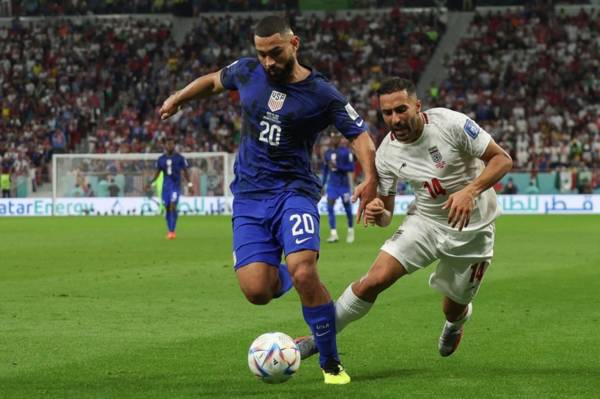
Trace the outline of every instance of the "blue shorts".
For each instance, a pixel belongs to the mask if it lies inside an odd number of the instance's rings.
[[[285,192],[268,199],[245,199],[233,198],[233,216],[232,221],[233,233],[234,269],[256,262],[262,262],[275,266],[280,265],[282,253],[286,256],[292,253],[304,250],[320,251],[319,216],[317,205],[313,199],[296,193]]]
[[[180,190],[176,190],[168,189],[163,188],[162,193],[162,200],[165,207],[169,207],[172,203],[173,204],[177,205],[180,195]]]
[[[327,199],[330,201],[335,201],[339,197],[341,197],[343,202],[349,202],[351,198],[350,190],[349,186],[339,186],[327,185]]]

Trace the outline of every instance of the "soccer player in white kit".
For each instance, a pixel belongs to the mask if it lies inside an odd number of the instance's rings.
[[[415,202],[401,226],[383,245],[377,257],[367,274],[350,285],[336,302],[336,329],[338,333],[349,323],[362,317],[369,311],[378,295],[401,277],[421,269],[440,259],[439,265],[429,278],[429,285],[443,294],[443,309],[446,319],[437,347],[442,356],[449,356],[456,350],[462,336],[464,323],[470,319],[473,309],[471,303],[479,288],[482,278],[492,259],[494,239],[494,220],[499,214],[495,193],[492,186],[512,168],[512,161],[509,155],[495,143],[491,136],[466,115],[444,108],[435,108],[422,112],[413,82],[399,78],[390,78],[383,81],[378,92],[382,115],[390,130],[377,150],[376,163],[379,179],[378,196],[366,206],[365,217],[367,223],[385,227],[391,222],[394,209],[397,180],[408,181],[415,193]],[[312,355],[315,351],[311,336],[297,339],[303,358]]]

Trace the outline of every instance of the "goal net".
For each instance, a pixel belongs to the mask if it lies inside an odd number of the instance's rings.
[[[92,214],[100,214],[115,213],[119,214],[144,213],[142,209],[145,203],[147,214],[156,213],[160,205],[160,187],[153,187],[148,190],[148,183],[156,172],[156,161],[161,154],[157,153],[137,154],[58,154],[53,157],[53,202],[55,206],[62,202],[72,204],[74,199],[85,199],[87,204],[107,203],[107,199],[113,198],[111,210],[100,210],[100,206],[96,204],[96,209],[86,210]],[[229,184],[233,176],[234,154],[218,152],[216,153],[183,153],[190,166],[188,171],[193,187],[194,198],[205,197],[230,197]],[[190,194],[185,184],[182,184],[182,197]],[[202,213],[191,210],[190,213]]]

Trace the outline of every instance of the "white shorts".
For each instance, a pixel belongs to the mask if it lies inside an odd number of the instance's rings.
[[[494,223],[478,230],[463,232],[447,230],[417,214],[407,216],[401,226],[384,244],[381,249],[395,258],[401,263],[408,273],[424,268],[436,260],[440,261],[435,271],[431,275],[429,281],[430,286],[436,289],[454,301],[461,304],[468,304],[477,293],[484,274],[491,262],[493,251],[495,228]]]

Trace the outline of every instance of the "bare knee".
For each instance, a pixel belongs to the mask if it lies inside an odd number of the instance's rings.
[[[378,295],[394,283],[401,277],[406,274],[406,269],[394,258],[388,254],[382,251],[378,256],[368,273],[353,285],[353,292],[360,298],[370,302],[374,302]]]
[[[243,293],[249,302],[255,305],[264,305],[268,304],[271,300],[273,296],[271,292],[266,292],[268,291],[263,290],[248,288],[242,288]]]
[[[291,275],[294,285],[298,291],[302,292],[314,288],[315,285],[320,285],[320,283],[316,268],[315,262],[309,261],[304,261],[296,264],[291,267],[290,268]]]

